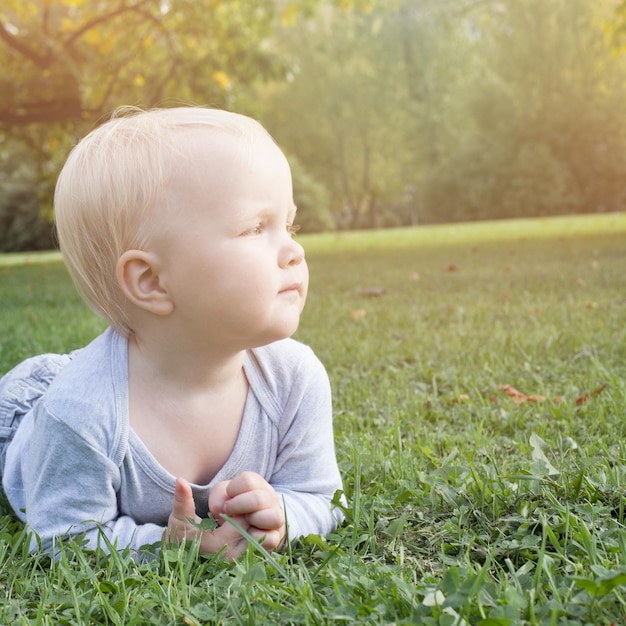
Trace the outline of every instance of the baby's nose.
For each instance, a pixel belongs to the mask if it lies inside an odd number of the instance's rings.
[[[305,256],[304,248],[296,241],[292,239],[290,239],[287,245],[283,247],[279,261],[280,267],[286,267],[290,265],[299,265],[304,260]]]

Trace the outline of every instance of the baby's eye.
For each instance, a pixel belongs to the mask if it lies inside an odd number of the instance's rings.
[[[242,236],[254,236],[262,234],[264,230],[264,225],[260,224],[259,224],[249,229],[248,229],[242,233]]]
[[[294,236],[300,229],[300,225],[294,224],[287,224],[287,231],[290,235]]]

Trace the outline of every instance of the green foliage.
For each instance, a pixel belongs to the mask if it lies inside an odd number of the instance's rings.
[[[487,5],[474,11],[465,24],[471,35],[465,63],[466,77],[475,87],[461,81],[457,98],[449,109],[454,132],[442,144],[439,161],[426,172],[422,188],[426,221],[558,214],[621,211],[626,205],[626,196],[621,182],[626,171],[626,127],[617,112],[625,95],[626,57],[614,54],[607,42],[605,28],[614,13],[610,2],[589,3],[584,0],[533,0],[525,3],[502,3],[497,10]]]
[[[225,106],[244,96],[247,85],[279,71],[279,61],[265,45],[279,8],[273,0],[258,0],[253,9],[239,0],[198,4],[182,0],[154,4],[140,0],[106,1],[97,4],[64,0],[53,3],[7,0],[0,15],[0,57],[4,70],[0,85],[3,97],[0,103],[0,125],[12,125],[64,123],[74,127],[82,121],[92,124],[120,104],[130,103],[150,107],[175,99]]]
[[[238,0],[195,2],[184,0],[149,2],[145,0],[104,0],[97,3],[73,0],[43,1],[5,0],[0,9],[0,144],[10,160],[35,166],[37,187],[27,192],[29,199],[14,218],[15,225],[1,236],[10,240],[3,249],[32,249],[42,244],[37,233],[29,240],[24,231],[38,213],[49,213],[53,181],[71,146],[120,105],[130,104],[146,108],[187,103],[234,109],[245,113],[258,114],[259,104],[250,92],[258,81],[285,76],[285,64],[272,45],[272,28],[287,12],[311,14],[317,0],[295,0],[285,5],[274,0],[257,0],[252,4]],[[14,200],[3,198],[4,220],[14,209]],[[40,193],[40,208],[32,210],[30,197]],[[16,194],[1,181],[0,196]]]
[[[623,181],[626,170],[626,128],[621,111],[626,92],[626,55],[616,55],[606,35],[607,25],[615,15],[612,1],[558,0],[501,3],[427,0],[416,5],[412,0],[380,1],[362,12],[327,8],[314,19],[300,24],[280,38],[283,49],[295,59],[291,80],[262,95],[267,107],[266,120],[278,138],[331,192],[332,208],[339,227],[346,228],[512,217],[622,211],[626,203]]]
[[[541,216],[580,213],[583,205],[581,194],[576,194],[577,184],[569,168],[554,155],[545,143],[526,143],[518,147],[506,143],[498,145],[486,145],[484,141],[477,141],[441,160],[441,166],[431,177],[422,189],[426,206],[432,207],[429,213],[429,221],[460,221],[471,219],[509,218],[527,215]]]
[[[298,210],[297,215],[297,223],[304,233],[310,233],[334,230],[335,222],[329,207],[329,197],[327,189],[310,174],[306,171],[296,157],[288,155],[293,180],[294,192],[294,200]]]
[[[336,439],[347,499],[345,523],[327,538],[309,537],[276,556],[252,548],[236,564],[226,564],[218,557],[199,557],[191,544],[166,551],[157,559],[137,564],[126,551],[109,557],[82,549],[79,540],[64,543],[59,561],[29,554],[24,530],[4,505],[0,521],[0,623],[225,624],[327,624],[331,623],[496,625],[619,624],[626,619],[626,511],[623,494],[626,483],[626,368],[624,215],[594,219],[563,218],[384,231],[302,236],[312,274],[310,296],[297,337],[311,344],[327,366],[334,392]],[[103,326],[78,300],[61,264],[0,266],[0,372],[33,352],[69,350],[91,339]],[[520,402],[500,388],[507,383],[527,395]]]
[[[53,226],[42,214],[41,210],[43,193],[38,188],[31,185],[24,187],[13,185],[5,185],[0,200],[0,252],[10,252],[24,250],[39,250],[50,249],[54,247],[53,232]]]
[[[394,200],[403,193],[410,156],[405,143],[406,125],[411,114],[407,107],[405,82],[402,77],[401,50],[386,25],[396,17],[385,3],[374,3],[370,11],[352,11],[327,4],[314,19],[301,22],[282,33],[278,39],[285,56],[293,58],[293,69],[288,82],[260,91],[265,104],[264,120],[281,145],[298,158],[308,172],[324,183],[330,193],[330,207],[339,228],[355,228],[379,225],[380,206]]]
[[[50,185],[71,145],[118,105],[169,106],[184,102],[229,108],[261,118],[304,172],[301,202],[312,230],[364,228],[477,219],[622,211],[626,205],[626,123],[622,111],[626,96],[625,3],[608,0],[528,0],[524,2],[468,2],[464,0],[278,0],[209,2],[124,0],[93,3],[75,0],[5,0],[0,11],[0,145],[10,137],[9,159],[36,165],[36,182]],[[49,214],[50,194],[42,196],[42,211]]]
[[[44,213],[52,193],[52,186],[41,164],[30,159],[30,151],[24,146],[14,141],[4,141],[0,140],[0,252],[50,249],[54,247],[53,230],[52,224]]]

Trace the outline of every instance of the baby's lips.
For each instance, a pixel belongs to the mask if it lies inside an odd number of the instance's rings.
[[[298,282],[294,282],[280,290],[281,294],[282,292],[293,291],[301,291],[302,288],[304,284],[302,281],[296,281]]]

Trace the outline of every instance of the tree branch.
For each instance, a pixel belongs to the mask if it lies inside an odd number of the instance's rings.
[[[34,50],[28,46],[20,39],[7,30],[6,25],[0,21],[0,39],[4,41],[9,47],[18,52],[23,56],[31,61],[38,67],[43,70],[47,69],[49,66],[49,60],[44,56],[39,54]]]
[[[73,100],[68,101],[48,103],[31,104],[27,107],[20,108],[3,111],[0,111],[0,126],[22,126],[34,123],[44,123],[63,122],[78,118],[80,118],[83,111],[80,102]]]
[[[118,16],[131,11],[136,11],[143,5],[148,4],[149,0],[141,0],[135,4],[127,5],[123,3],[117,9],[106,14],[101,15],[85,23],[76,31],[71,34],[63,43],[63,45],[66,49],[71,47],[81,36],[93,28],[97,26],[113,19]]]

